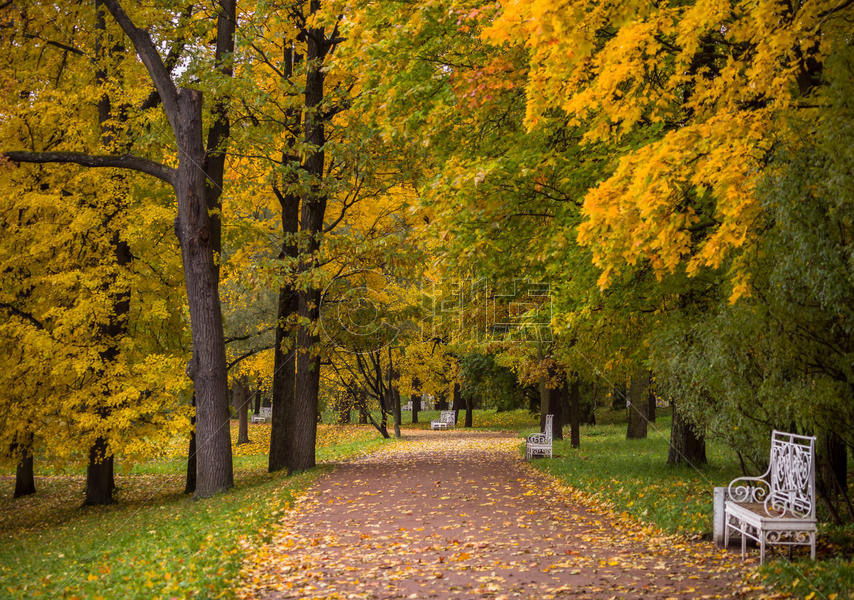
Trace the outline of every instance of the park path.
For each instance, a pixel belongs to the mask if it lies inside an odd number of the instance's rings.
[[[508,434],[456,430],[432,432],[406,431],[407,440],[387,447],[377,453],[339,466],[302,496],[276,529],[271,542],[255,551],[242,570],[240,597],[268,600],[290,598],[374,598],[453,599],[566,598],[585,599],[626,598],[726,598],[759,597],[739,584],[744,572],[739,559],[706,543],[692,543],[573,500],[573,493],[527,465],[518,457],[519,438]]]

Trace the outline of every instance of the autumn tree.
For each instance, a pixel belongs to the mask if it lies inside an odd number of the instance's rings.
[[[105,154],[85,152],[85,140],[70,140],[71,150],[51,148],[50,138],[43,140],[37,151],[20,151],[4,148],[5,157],[16,163],[72,163],[90,167],[130,169],[169,183],[174,189],[178,204],[175,231],[180,241],[193,337],[193,356],[190,373],[196,387],[198,451],[198,495],[204,498],[233,484],[229,430],[220,426],[228,418],[226,398],[225,363],[221,310],[219,305],[217,256],[220,243],[219,209],[224,159],[224,144],[228,137],[227,97],[216,92],[212,93],[213,104],[206,148],[202,115],[202,91],[189,86],[190,80],[204,70],[203,64],[212,65],[213,78],[230,76],[234,33],[236,22],[234,1],[224,0],[218,3],[215,48],[210,52],[196,52],[189,69],[182,74],[172,73],[177,59],[163,58],[157,48],[161,40],[179,57],[187,42],[182,36],[185,30],[179,26],[177,39],[168,33],[176,21],[186,23],[181,17],[183,11],[136,11],[129,14],[117,0],[105,0],[93,12],[81,14],[83,23],[92,24],[105,9],[128,38],[157,95],[151,101],[138,104],[134,109],[142,111],[152,104],[159,105],[165,113],[172,136],[171,142],[179,149],[176,168],[163,164],[164,156],[149,157],[114,153],[115,148],[108,148]],[[27,107],[27,112],[50,105],[51,95],[45,94],[46,103]],[[81,33],[92,37],[93,27]],[[113,47],[113,59],[120,47]]]

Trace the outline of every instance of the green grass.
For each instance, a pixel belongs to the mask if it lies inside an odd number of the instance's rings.
[[[473,414],[473,427],[479,429],[505,431],[516,431],[529,428],[536,427],[538,422],[538,415],[532,415],[527,409],[521,409],[509,411],[497,411],[493,409],[474,409]],[[441,411],[435,410],[428,410],[418,412],[418,423],[412,423],[412,411],[402,411],[401,415],[402,421],[401,425],[406,428],[429,429],[431,421],[439,419]],[[323,412],[323,423],[335,423],[337,416],[331,412]],[[465,415],[465,411],[460,409],[458,428],[463,426]],[[388,426],[389,432],[393,433],[393,421],[389,415]],[[375,420],[379,423],[380,413],[376,411],[371,413]],[[373,429],[373,425],[367,424],[360,427],[369,427]],[[354,420],[356,414],[353,410]]]
[[[698,469],[687,466],[672,467],[665,464],[669,437],[670,417],[665,415],[658,418],[654,428],[650,425],[648,437],[640,440],[625,440],[625,424],[611,424],[581,428],[581,449],[570,449],[569,440],[556,441],[553,450],[557,458],[550,461],[533,461],[535,465],[587,492],[592,493],[609,502],[620,512],[624,511],[639,519],[655,523],[666,531],[691,536],[710,534],[712,527],[712,487],[725,485],[740,474],[736,457],[721,446],[711,443],[707,448],[709,464]]]
[[[568,440],[556,441],[553,450],[555,458],[551,460],[535,460],[532,464],[576,488],[610,504],[617,513],[627,513],[642,521],[653,523],[666,531],[696,538],[710,538],[712,529],[712,487],[727,485],[730,480],[741,475],[737,457],[726,447],[712,441],[707,444],[708,464],[697,469],[687,466],[672,467],[666,464],[671,417],[661,415],[645,440],[625,440],[625,423],[614,423],[618,418],[607,418],[608,424],[581,428],[581,449],[571,449]],[[766,584],[796,597],[833,599],[854,598],[854,562],[854,528],[823,525],[819,532],[819,561],[811,562],[806,548],[796,549],[794,562],[778,554],[756,571],[755,576]]]
[[[294,496],[330,467],[326,466],[295,476],[266,473],[266,455],[236,456],[236,488],[200,502],[182,495],[184,462],[177,459],[156,461],[117,478],[119,503],[113,506],[80,508],[83,478],[78,476],[47,477],[37,480],[39,492],[35,497],[0,501],[4,517],[0,522],[0,597],[19,598],[141,599],[162,598],[232,598],[233,584],[248,547],[245,542],[262,542]],[[318,460],[340,459],[376,449],[388,441],[375,438],[318,448]]]

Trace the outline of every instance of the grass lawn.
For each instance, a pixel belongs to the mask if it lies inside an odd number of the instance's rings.
[[[554,460],[533,460],[534,465],[612,507],[615,512],[628,514],[642,521],[654,523],[666,531],[693,537],[712,537],[712,487],[727,485],[730,480],[741,475],[737,457],[727,447],[713,442],[706,445],[709,464],[697,469],[687,466],[670,467],[666,463],[671,418],[665,413],[650,427],[648,438],[640,440],[625,440],[626,423],[612,423],[614,415],[604,415],[609,424],[581,427],[581,449],[570,448],[568,439],[554,443]],[[767,584],[798,597],[835,599],[854,598],[854,527],[834,527],[825,525],[819,528],[818,560],[814,563],[809,560],[808,548],[796,550],[794,562],[790,562],[779,552],[756,573]]]
[[[293,477],[266,473],[266,444],[269,439],[269,424],[249,425],[252,444],[235,447],[235,489],[200,502],[183,495],[185,461],[178,454],[133,467],[128,474],[117,476],[118,505],[80,508],[85,477],[77,474],[38,477],[36,496],[11,500],[12,478],[4,478],[0,511],[0,598],[132,599],[173,598],[231,598],[231,585],[253,541],[265,539],[267,530],[290,504],[292,497],[330,467],[326,466]],[[318,461],[333,461],[371,451],[388,442],[363,427],[319,427]],[[186,445],[179,440],[175,446],[175,453]]]

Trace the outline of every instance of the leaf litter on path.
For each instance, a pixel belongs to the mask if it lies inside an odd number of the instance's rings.
[[[605,506],[529,467],[519,457],[519,439],[511,434],[479,432],[408,432],[408,439],[353,462],[342,464],[303,494],[273,532],[270,543],[250,551],[242,572],[238,596],[243,599],[325,598],[330,599],[406,598],[495,598],[562,598],[595,599],[628,598],[760,598],[763,590],[743,584],[747,570],[740,558],[706,543],[689,541],[608,511]]]

